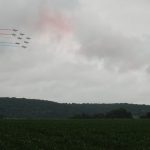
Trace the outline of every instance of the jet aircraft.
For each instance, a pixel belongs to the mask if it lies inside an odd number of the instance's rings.
[[[28,37],[26,39],[30,40],[32,38]]]
[[[19,37],[17,38],[20,40],[23,38]]]
[[[13,29],[14,33],[15,32],[19,31],[17,29]]]
[[[26,34],[20,33],[21,37],[22,36]]]
[[[28,48],[26,46],[22,46],[22,48]]]
[[[28,44],[29,42],[28,41],[24,41],[24,43]]]
[[[15,32],[14,34],[13,32],[12,36],[16,36]]]

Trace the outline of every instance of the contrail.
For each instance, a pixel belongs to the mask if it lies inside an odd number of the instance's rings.
[[[0,45],[0,47],[6,47],[4,46],[9,47],[18,47],[19,48],[21,46],[13,45]]]
[[[1,40],[3,38],[10,38],[12,37],[8,36],[3,35],[5,36],[0,36]]]
[[[17,47],[21,47],[16,44],[18,43],[9,42],[0,42],[0,46],[6,46]]]
[[[0,29],[1,30],[8,31],[12,31],[12,29]]]
[[[0,33],[0,35],[11,35],[13,34],[7,33]]]
[[[17,43],[7,42],[0,42],[0,44],[15,44]]]

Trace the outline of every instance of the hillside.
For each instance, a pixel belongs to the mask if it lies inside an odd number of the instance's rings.
[[[73,104],[63,104],[50,101],[40,100],[33,99],[17,98],[0,98],[0,116],[6,118],[19,118],[38,119],[58,118],[67,118],[73,116],[77,114],[85,113],[89,114],[100,113],[104,113],[114,109],[120,108],[124,108],[131,112],[135,116],[139,116],[145,114],[145,113],[150,111],[150,105],[143,105],[129,104],[123,103],[125,104]]]

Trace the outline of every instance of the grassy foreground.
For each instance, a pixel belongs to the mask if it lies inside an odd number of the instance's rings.
[[[150,150],[150,120],[31,120],[0,120],[0,150]]]

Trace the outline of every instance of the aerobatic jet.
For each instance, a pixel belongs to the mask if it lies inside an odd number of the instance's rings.
[[[28,37],[26,39],[30,40],[32,38]]]
[[[22,36],[26,34],[20,33],[21,37]]]
[[[19,45],[21,44],[17,42],[15,44]]]
[[[26,46],[22,46],[22,48],[28,48]]]
[[[28,44],[29,42],[28,41],[24,41],[24,43]]]
[[[13,29],[14,33],[15,32],[19,31],[17,29]]]
[[[23,38],[19,37],[17,38],[20,40]]]
[[[12,36],[16,36],[17,35],[13,33]]]

